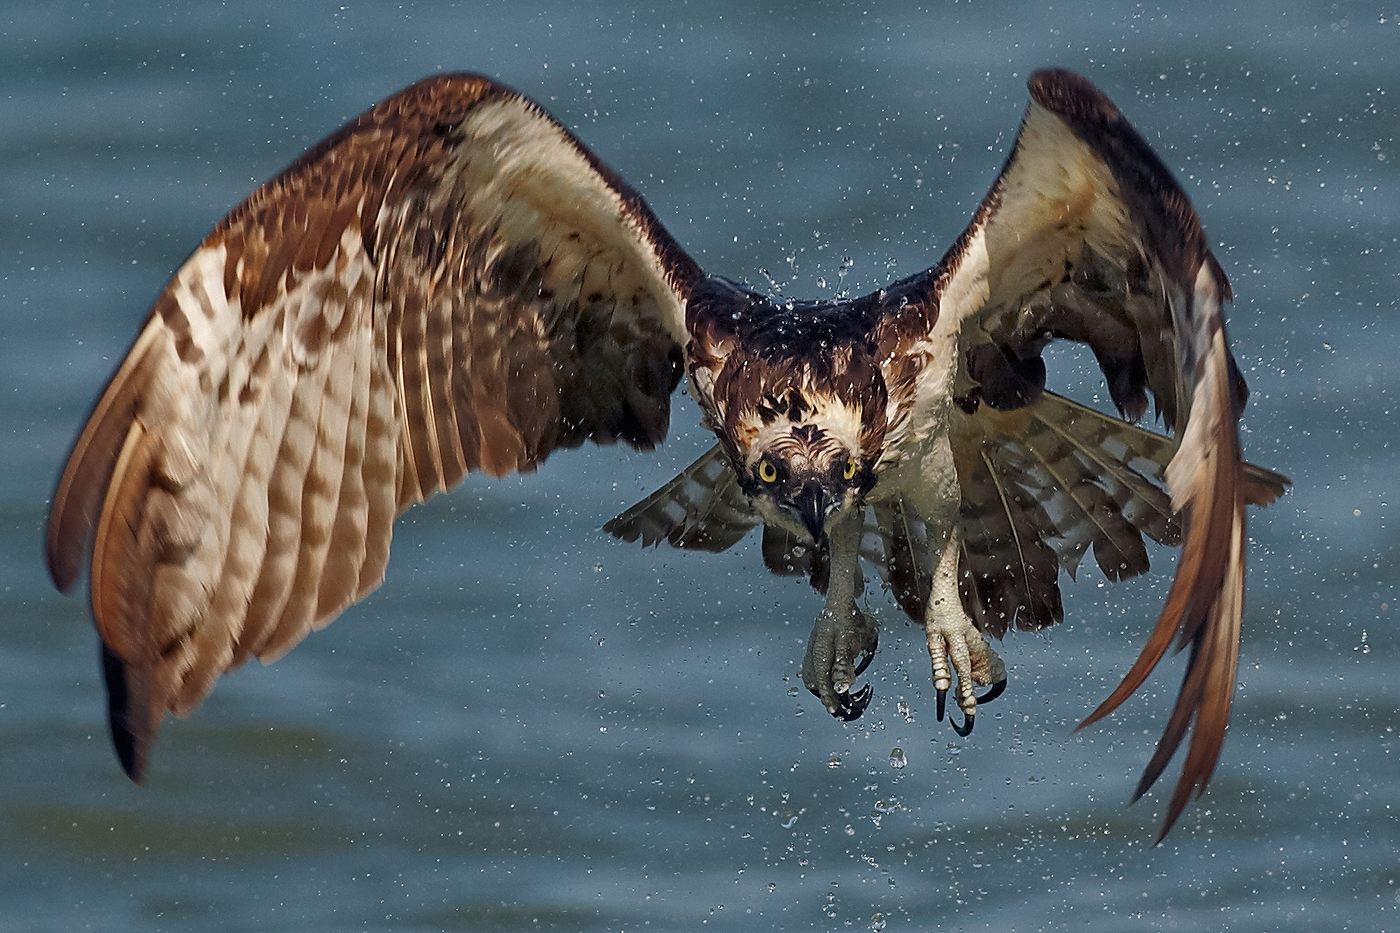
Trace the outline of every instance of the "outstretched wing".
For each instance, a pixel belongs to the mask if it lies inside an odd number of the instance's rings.
[[[664,540],[674,547],[715,552],[724,551],[740,540],[761,520],[740,487],[721,446],[715,445],[665,485],[605,524],[604,530],[626,541],[639,541],[648,548]]]
[[[1057,557],[1071,569],[1089,543],[1109,576],[1131,574],[1145,567],[1139,531],[1164,541],[1177,534],[1163,507],[1138,480],[1162,481],[1151,463],[1164,464],[1171,511],[1182,515],[1182,552],[1167,603],[1143,652],[1118,689],[1085,722],[1108,714],[1145,679],[1175,637],[1192,651],[1176,707],[1136,793],[1141,795],[1160,774],[1194,719],[1195,726],[1183,770],[1164,819],[1165,834],[1196,787],[1203,789],[1218,759],[1231,703],[1239,642],[1243,593],[1246,502],[1266,503],[1282,493],[1287,479],[1243,463],[1236,426],[1248,394],[1227,342],[1222,305],[1232,294],[1187,195],[1110,100],[1081,75],[1046,69],[1029,80],[1031,100],[1010,156],[967,229],[937,268],[887,289],[887,298],[905,305],[882,326],[893,351],[924,333],[957,340],[952,439],[964,496],[965,548],[971,575],[963,594],[983,589],[1004,630],[1018,610],[1032,628],[1058,619],[1058,595],[1047,602]],[[1083,342],[1093,349],[1118,410],[1132,420],[1146,413],[1149,392],[1174,439],[1149,457],[1133,453],[1144,432],[1116,434],[1084,410],[1047,410],[1041,350],[1056,337]],[[1121,462],[1147,465],[1129,473],[1114,470],[1093,448],[1122,453]],[[987,544],[1003,541],[998,567]]]
[[[272,660],[376,587],[383,579],[394,517],[405,508],[479,469],[495,475],[533,468],[555,448],[619,441],[649,449],[666,434],[670,395],[683,373],[684,303],[700,271],[664,231],[639,196],[534,103],[480,76],[432,77],[384,101],[315,147],[226,216],[170,281],[81,432],[56,489],[48,524],[48,561],[55,584],[67,591],[90,560],[92,612],[103,642],[114,740],[127,773],[139,781],[162,716],[192,710],[224,671],[253,655]]]

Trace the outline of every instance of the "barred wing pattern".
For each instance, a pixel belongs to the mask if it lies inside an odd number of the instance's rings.
[[[604,530],[628,542],[640,541],[643,546],[654,546],[664,540],[673,547],[720,552],[741,540],[760,520],[738,482],[721,446],[717,444],[665,485],[606,524]]]
[[[1222,304],[1232,297],[1224,272],[1209,250],[1196,211],[1171,174],[1107,97],[1082,76],[1046,69],[1030,78],[1031,101],[1005,166],[959,242],[931,276],[930,288],[957,299],[938,308],[960,325],[960,361],[953,435],[967,515],[1000,514],[984,485],[986,476],[1010,472],[1019,483],[1043,487],[1031,434],[1004,424],[987,433],[976,424],[998,412],[1013,416],[1041,397],[1046,373],[1040,353],[1052,339],[1065,338],[1088,344],[1104,373],[1111,398],[1124,416],[1135,421],[1147,411],[1149,392],[1175,440],[1150,460],[1171,453],[1164,472],[1172,512],[1182,515],[1182,552],[1167,603],[1138,661],[1085,725],[1107,714],[1140,685],[1173,641],[1191,648],[1187,673],[1170,720],[1136,791],[1139,796],[1155,781],[1195,721],[1182,772],[1165,813],[1163,836],[1195,790],[1203,790],[1218,759],[1232,700],[1242,617],[1246,502],[1267,503],[1282,493],[1288,480],[1267,470],[1246,469],[1236,427],[1248,393],[1228,345]],[[1127,491],[1120,479],[1091,472],[1063,477],[1072,496],[1090,498],[1084,514],[1100,517]],[[1135,541],[1086,525],[1100,564],[1110,576],[1146,566]],[[1055,525],[1038,502],[1013,494],[1024,520],[1011,529],[1019,540],[1033,540]],[[1026,566],[1050,577],[1048,558],[1028,548]],[[1033,418],[1026,425],[1063,424],[1063,418]],[[1058,607],[1042,603],[1030,612],[1053,616]],[[1132,548],[1105,551],[1100,542],[1126,542]],[[987,447],[987,434],[1011,436]]]
[[[1058,582],[1060,570],[1074,577],[1085,554],[1092,550],[1096,564],[1107,580],[1126,580],[1150,569],[1144,537],[1166,546],[1180,545],[1180,521],[1164,488],[1166,467],[1177,445],[1170,439],[1045,391],[1031,407],[1006,414],[984,407],[968,424],[977,436],[963,439],[958,449],[970,458],[959,469],[968,479],[960,512],[963,606],[981,630],[1000,638],[1011,629],[1035,631],[1063,621]],[[731,547],[761,521],[738,489],[732,472],[715,447],[666,485],[607,524],[604,529],[626,540],[716,551]],[[924,621],[934,562],[927,525],[904,496],[892,496],[867,504],[860,551],[913,622]],[[809,538],[765,525],[762,550],[766,565],[774,574],[807,576],[819,591],[824,590],[822,552]],[[1276,495],[1277,473],[1245,463],[1246,501],[1264,505]]]
[[[382,582],[395,515],[478,468],[495,475],[532,469],[554,449],[592,441],[650,448],[667,432],[670,396],[683,371],[685,294],[699,274],[636,194],[533,103],[479,76],[432,77],[386,100],[318,145],[224,218],[173,278],[85,424],[55,491],[48,529],[48,565],[59,589],[70,589],[90,560],[92,610],[102,641],[113,735],[124,768],[138,781],[163,714],[191,711],[222,673],[251,656],[273,660]]]
[[[1191,648],[1188,672],[1171,719],[1136,792],[1139,796],[1155,781],[1195,720],[1186,762],[1163,819],[1164,836],[1195,789],[1203,789],[1218,758],[1231,702],[1241,627],[1246,504],[1268,505],[1289,485],[1285,476],[1243,462],[1236,426],[1248,394],[1226,340],[1222,304],[1231,292],[1187,195],[1113,104],[1087,80],[1068,71],[1046,70],[1030,77],[1031,103],[1004,167],[968,227],[937,266],[851,303],[852,314],[883,308],[869,335],[878,344],[889,401],[887,463],[898,462],[904,444],[930,430],[916,413],[946,408],[959,488],[960,588],[965,610],[982,631],[999,636],[1011,628],[1035,630],[1063,620],[1057,573],[1074,573],[1088,550],[1109,579],[1131,578],[1149,567],[1144,537],[1183,548],[1167,603],[1137,663],[1085,725],[1108,713],[1143,682],[1173,639]],[[878,486],[867,509],[861,555],[877,567],[904,612],[924,621],[937,552],[908,491]],[[1129,422],[1144,416],[1151,396],[1174,438],[1159,436],[1045,391],[1044,348],[1055,338],[1087,343],[1104,372],[1111,399]],[[765,529],[764,560],[774,572],[807,574],[818,589],[825,587],[825,561],[811,541]],[[938,375],[952,363],[951,387]],[[671,532],[652,527],[650,541]]]

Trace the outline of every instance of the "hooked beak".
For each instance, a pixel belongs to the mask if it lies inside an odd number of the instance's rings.
[[[824,528],[826,519],[836,506],[836,501],[815,480],[806,483],[792,501],[792,506],[798,517],[811,535],[814,542],[819,543],[826,537]]]

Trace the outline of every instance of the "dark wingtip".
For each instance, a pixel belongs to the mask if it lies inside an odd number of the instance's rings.
[[[103,642],[101,646],[102,669],[108,696],[108,717],[113,746],[123,770],[134,783],[144,783],[149,751],[149,736],[140,734],[145,731],[134,725],[132,719],[133,703],[125,662]]]
[[[1034,72],[1028,80],[1028,88],[1033,99],[1042,106],[1062,115],[1073,115],[1081,119],[1089,119],[1099,123],[1107,123],[1121,118],[1121,113],[1108,97],[1091,81],[1079,73],[1061,68],[1046,68]]]

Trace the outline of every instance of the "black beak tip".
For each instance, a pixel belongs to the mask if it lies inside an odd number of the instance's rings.
[[[825,539],[825,522],[831,506],[830,499],[816,483],[808,483],[792,503],[794,510],[815,543],[819,543]]]

